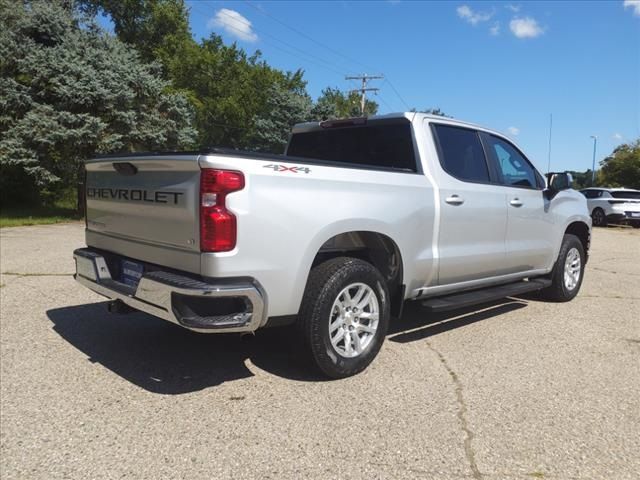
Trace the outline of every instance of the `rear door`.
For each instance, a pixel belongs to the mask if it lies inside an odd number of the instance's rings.
[[[522,153],[511,143],[503,138],[483,132],[481,136],[489,162],[494,164],[501,186],[495,187],[506,194],[507,223],[506,234],[506,263],[510,274],[545,268],[553,263],[554,248],[551,234],[554,218],[549,207],[549,201],[543,196],[544,180]]]
[[[440,221],[438,246],[439,256],[438,285],[445,285],[497,276],[504,274],[505,256],[505,242],[507,215],[505,191],[496,187],[486,160],[478,132],[473,129],[438,123],[433,123],[431,127],[438,153],[440,166],[435,173],[438,177],[437,183],[440,187]]]

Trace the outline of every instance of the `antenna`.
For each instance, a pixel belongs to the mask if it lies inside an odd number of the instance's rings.
[[[550,164],[551,166],[551,149],[552,129],[552,124],[553,126],[552,117],[552,113],[550,113],[549,130],[548,152],[548,167],[547,172],[551,172]]]

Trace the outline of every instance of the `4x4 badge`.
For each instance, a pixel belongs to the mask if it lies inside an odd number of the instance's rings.
[[[311,170],[307,167],[292,166],[288,166],[280,164],[270,164],[263,167],[264,168],[269,168],[274,170],[274,172],[285,172],[300,173],[300,172],[308,174]]]

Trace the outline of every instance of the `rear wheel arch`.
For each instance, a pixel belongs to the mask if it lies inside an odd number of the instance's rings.
[[[391,312],[393,316],[400,316],[404,299],[404,293],[405,289],[403,281],[404,269],[403,261],[400,249],[395,241],[390,237],[382,233],[371,231],[351,231],[337,234],[325,241],[315,255],[311,267],[312,268],[333,258],[346,256],[360,259],[373,265],[381,274],[386,282],[391,299]]]

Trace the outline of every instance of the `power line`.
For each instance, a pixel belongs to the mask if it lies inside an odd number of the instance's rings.
[[[345,73],[318,62],[309,58],[305,58],[293,52],[289,51],[270,42],[263,40],[263,42],[278,50],[302,60],[306,62],[309,62],[334,73],[341,76]],[[272,35],[260,32],[263,35],[273,38],[278,41],[305,54],[305,55],[312,56],[311,54],[307,54],[302,50],[290,45],[288,43],[278,39]],[[241,33],[246,33],[245,31],[227,23],[225,26]],[[196,8],[190,3],[191,8],[195,11],[206,17],[206,13]],[[234,17],[227,15],[223,12],[218,12],[236,21],[240,21]],[[259,30],[254,28],[255,32]],[[323,60],[320,60],[324,62],[330,63]]]
[[[371,66],[366,65],[359,61],[351,58],[323,43],[317,40],[305,33],[291,26],[260,8],[256,6],[251,2],[247,0],[243,0],[246,4],[258,12],[262,15],[267,17],[278,23],[308,40],[345,59],[352,63],[358,64],[366,69],[371,69]]]
[[[317,40],[305,33],[291,26],[262,9],[256,6],[248,0],[244,0],[245,3],[262,15],[267,17],[280,24],[292,31],[312,42],[345,59],[352,63],[358,64],[366,69],[372,70],[376,70],[378,69],[373,69],[369,66],[340,52],[325,44]],[[386,80],[407,110],[411,110],[411,108],[388,78],[387,76]]]
[[[393,84],[392,84],[388,78],[386,78],[385,81],[390,85],[392,89],[398,97],[403,104],[407,110],[412,110],[404,99],[400,94]]]
[[[394,108],[390,106],[390,105],[380,94],[376,94],[376,97],[387,107],[388,111],[387,113],[390,113],[394,111]]]
[[[259,30],[248,21],[244,21],[241,19],[230,15],[226,13],[221,10],[220,9],[217,13],[245,25],[249,27],[260,34],[271,38],[302,54],[315,59],[325,64],[329,65],[333,65],[333,62],[328,61],[314,54],[308,52],[299,48],[268,33],[263,30]],[[237,27],[233,27],[227,23],[227,26],[238,30]]]
[[[378,70],[369,66],[344,54],[319,41],[294,27],[286,23],[260,8],[254,5],[248,0],[244,0],[244,2],[260,14],[265,16],[312,42],[318,45],[334,54],[339,56],[368,70]],[[395,93],[407,110],[412,110],[409,105],[400,94],[389,78],[387,76],[386,80]]]
[[[316,65],[341,76],[345,74],[332,67],[332,63],[318,56],[284,41],[273,35],[257,29],[248,21],[236,17],[219,10],[218,13],[234,21],[241,23],[250,27],[255,31],[276,41],[304,55],[300,55],[266,41],[263,39],[264,43],[286,54]],[[297,34],[329,51],[330,52],[351,62],[368,68],[368,66],[359,61],[352,58],[315,39],[307,34],[293,27],[258,7],[248,0],[243,0],[247,5],[262,15],[269,18]],[[408,111],[410,107],[390,80],[380,75],[378,76],[367,76],[368,79],[384,78],[395,94],[400,100]],[[370,88],[365,91],[366,83],[363,79],[363,86],[354,90],[361,92],[361,113],[364,113],[364,107],[366,91],[373,91],[377,93],[379,89]],[[247,32],[228,23],[225,26],[241,33]],[[344,77],[348,80],[362,80],[362,76],[352,76],[350,77]],[[193,2],[190,3],[191,8],[207,17],[208,15],[194,7]]]

